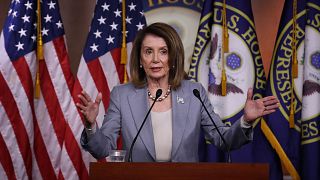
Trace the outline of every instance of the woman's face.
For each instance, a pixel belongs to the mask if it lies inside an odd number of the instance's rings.
[[[168,80],[169,76],[169,63],[168,65],[169,58],[168,53],[168,48],[166,43],[164,39],[155,35],[149,34],[147,34],[142,42],[141,51],[141,63],[146,73],[146,75],[148,79],[157,80],[164,79]]]

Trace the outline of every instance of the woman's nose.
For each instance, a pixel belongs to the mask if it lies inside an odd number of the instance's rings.
[[[154,54],[153,59],[153,63],[159,63],[160,61],[159,55],[158,54]]]

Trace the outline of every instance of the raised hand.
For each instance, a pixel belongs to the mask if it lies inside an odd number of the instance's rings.
[[[78,96],[82,103],[78,103],[75,105],[80,108],[80,112],[83,114],[86,119],[87,123],[91,124],[90,125],[90,126],[94,123],[95,123],[99,110],[99,106],[102,99],[102,95],[100,92],[97,96],[94,102],[93,102],[88,94],[84,91],[82,91]]]
[[[275,112],[275,110],[279,107],[279,103],[278,99],[274,96],[270,96],[255,100],[252,99],[253,93],[253,92],[252,88],[249,88],[247,94],[247,99],[245,104],[244,113],[244,120],[248,123],[253,123],[255,120],[256,119],[262,116]]]

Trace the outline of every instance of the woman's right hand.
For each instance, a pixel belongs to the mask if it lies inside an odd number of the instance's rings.
[[[94,123],[95,123],[99,110],[99,106],[101,102],[102,98],[102,94],[100,92],[97,96],[94,102],[93,102],[88,94],[84,91],[82,91],[78,96],[81,101],[81,103],[78,103],[76,104],[79,109],[80,107],[80,111],[84,116],[88,124],[89,122],[91,128]]]

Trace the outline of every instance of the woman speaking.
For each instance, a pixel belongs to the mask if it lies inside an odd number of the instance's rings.
[[[222,150],[230,150],[238,148],[252,140],[253,131],[251,124],[259,117],[274,112],[278,105],[278,100],[273,96],[266,97],[256,100],[252,100],[252,89],[248,90],[243,116],[230,127],[225,126],[210,103],[205,90],[200,83],[185,80],[184,63],[184,52],[182,43],[176,31],[169,25],[162,23],[153,23],[139,32],[133,44],[130,60],[130,72],[131,82],[113,88],[108,109],[101,127],[97,127],[96,120],[101,100],[101,92],[93,101],[85,91],[78,95],[82,102],[78,105],[87,122],[81,137],[81,146],[98,159],[108,156],[110,150],[116,149],[116,144],[120,131],[123,139],[123,148],[128,152],[135,137],[151,105],[156,101],[140,133],[132,150],[132,161],[137,162],[198,162],[198,146],[201,128],[205,131],[206,139]],[[199,98],[203,101],[204,105],[193,95],[194,90],[198,92]],[[156,98],[157,89],[162,89],[162,94]],[[216,125],[211,122],[209,113]],[[219,133],[224,137],[222,139]]]

